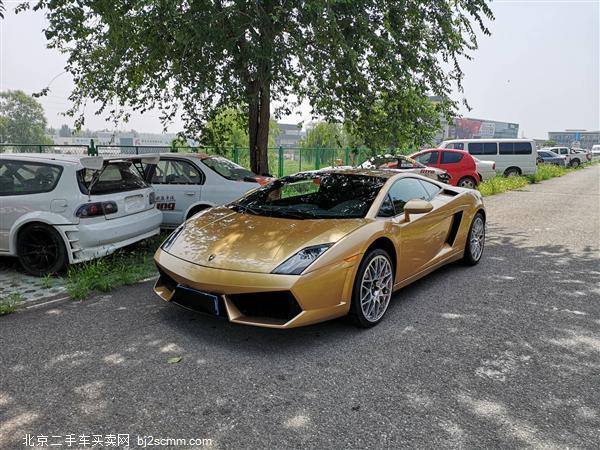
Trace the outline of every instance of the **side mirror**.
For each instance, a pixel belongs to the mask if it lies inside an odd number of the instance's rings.
[[[404,206],[405,223],[410,221],[410,214],[423,214],[432,211],[433,205],[429,202],[424,200],[414,199],[407,202]]]

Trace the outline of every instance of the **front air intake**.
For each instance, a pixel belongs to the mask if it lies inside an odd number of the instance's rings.
[[[244,294],[228,295],[227,297],[235,306],[243,316],[257,318],[265,318],[288,321],[300,314],[302,310],[293,295],[290,291],[279,291],[275,292],[265,292]]]

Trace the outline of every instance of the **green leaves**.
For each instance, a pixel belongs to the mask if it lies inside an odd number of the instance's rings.
[[[182,357],[170,357],[172,358],[168,358],[167,362],[169,363],[167,364],[174,364],[179,363],[182,359]]]
[[[10,91],[0,92],[0,142],[20,144],[44,144],[49,142],[45,135],[45,130],[47,122],[42,107],[38,101],[22,92],[23,91]]]
[[[130,0],[39,0],[33,9],[46,8],[49,24],[46,32],[50,46],[65,51],[69,57],[66,69],[74,78],[71,115],[79,115],[88,99],[97,102],[117,120],[126,119],[131,110],[160,109],[165,125],[179,112],[184,122],[188,136],[195,136],[224,108],[242,109],[252,148],[259,153],[264,152],[268,141],[264,128],[269,126],[269,103],[277,102],[276,116],[290,112],[303,101],[310,103],[314,117],[345,124],[366,141],[378,145],[378,136],[400,143],[424,141],[431,132],[434,122],[431,107],[424,101],[429,93],[442,98],[435,112],[446,116],[456,111],[457,103],[450,96],[454,88],[461,89],[462,73],[459,62],[477,47],[474,26],[488,35],[485,20],[493,18],[486,0],[308,0],[291,2],[280,0],[235,1],[203,0],[194,1]],[[251,103],[254,107],[250,121],[248,117]]]

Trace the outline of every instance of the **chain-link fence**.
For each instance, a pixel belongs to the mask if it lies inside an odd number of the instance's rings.
[[[365,148],[356,149],[348,148],[331,148],[276,147],[268,149],[268,160],[271,173],[279,177],[303,171],[321,169],[326,167],[349,166],[357,166],[372,156],[379,154],[408,154],[417,150],[405,149],[386,149],[377,151]],[[157,146],[109,145],[95,145],[93,139],[89,145],[5,144],[0,144],[0,153],[49,153],[106,156],[124,154],[187,153],[192,152],[223,156],[246,168],[250,168],[250,152],[248,148],[227,147],[191,147]]]

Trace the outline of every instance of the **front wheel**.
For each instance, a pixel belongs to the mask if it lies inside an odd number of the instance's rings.
[[[387,310],[392,294],[394,278],[393,265],[389,254],[385,251],[381,249],[374,249],[367,254],[361,263],[355,279],[350,314],[354,322],[359,326],[365,328],[371,327],[379,323]]]
[[[571,167],[575,168],[579,166],[580,165],[580,161],[577,159],[573,159],[575,160],[572,160],[570,164],[571,166]]]
[[[464,253],[463,261],[468,265],[476,265],[480,260],[483,253],[485,242],[485,221],[482,213],[478,212],[475,216],[471,224]]]
[[[63,240],[58,232],[53,227],[43,224],[36,224],[28,226],[19,232],[17,246],[17,255],[20,262],[25,271],[30,274],[36,276],[40,276],[57,273],[63,270],[66,266],[68,262],[68,258]]]
[[[511,167],[506,170],[504,174],[506,177],[510,177],[517,176],[521,175],[521,171],[517,168],[515,167]]]
[[[471,177],[464,177],[460,179],[458,183],[458,187],[466,188],[471,189],[475,189],[476,187],[476,181]]]

